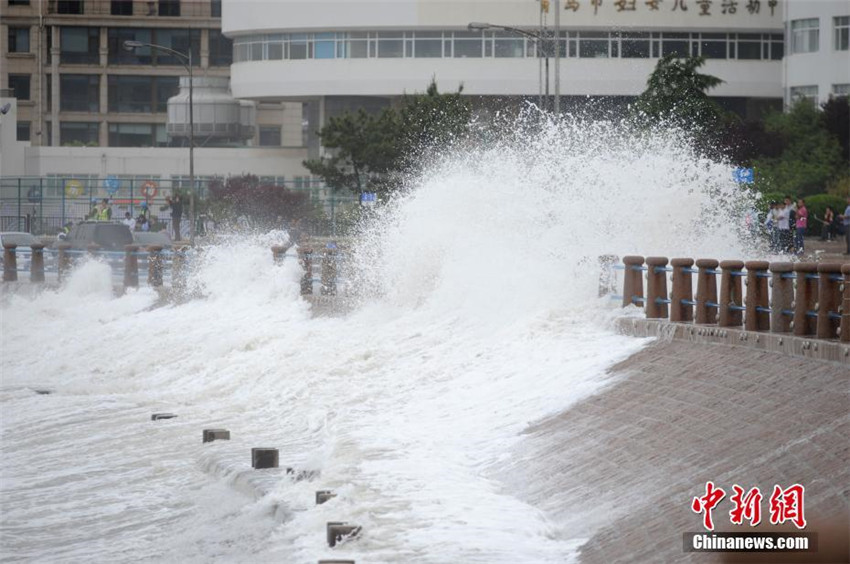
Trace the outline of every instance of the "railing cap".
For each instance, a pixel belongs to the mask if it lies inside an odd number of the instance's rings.
[[[694,265],[694,259],[690,258],[674,258],[670,261],[672,266],[677,267],[689,267]]]
[[[60,243],[57,245],[57,249],[62,250],[70,250],[72,246],[70,243]]]
[[[646,258],[646,264],[652,266],[662,266],[668,264],[668,257],[662,257],[652,256]]]
[[[850,274],[850,263],[844,263],[842,267],[842,273],[845,274]]]
[[[754,260],[750,261],[746,261],[745,264],[747,270],[767,270],[770,264],[768,261],[760,260]]]
[[[639,265],[644,263],[644,256],[632,255],[627,256],[623,257],[623,264],[635,264]]]
[[[39,250],[43,250],[46,246],[42,243],[35,243],[30,245],[30,248],[35,251]]]
[[[745,263],[740,260],[724,260],[720,261],[719,265],[722,269],[727,270],[731,269],[734,270],[739,270],[743,268]]]
[[[163,247],[159,245],[152,245],[147,247],[146,247],[148,252],[161,252],[163,249]]]
[[[778,273],[792,272],[793,270],[794,264],[790,262],[771,262],[769,268],[770,272],[780,272]]]
[[[813,262],[800,262],[794,264],[794,270],[797,272],[818,272],[818,264]]]
[[[702,258],[704,259],[696,259],[696,266],[700,268],[709,268],[711,269],[719,267],[719,261],[715,259],[708,259]]]
[[[831,273],[840,273],[842,268],[842,263],[824,262],[822,263],[818,263],[817,270],[818,272]]]
[[[14,250],[17,248],[17,244],[13,243],[4,243],[3,246],[4,249]]]
[[[129,244],[124,246],[125,251],[128,252],[134,252],[138,251],[139,247],[138,245],[133,244]]]

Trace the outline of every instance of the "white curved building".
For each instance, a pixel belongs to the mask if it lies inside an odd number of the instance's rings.
[[[235,97],[259,100],[315,100],[347,106],[339,97],[392,97],[424,89],[433,76],[443,92],[463,85],[464,93],[475,96],[537,96],[542,84],[536,41],[508,31],[467,31],[469,22],[486,22],[540,33],[542,16],[537,0],[223,0],[222,31],[234,41],[234,60],[231,69],[232,90]],[[560,2],[561,41],[560,86],[563,108],[585,96],[630,97],[640,94],[659,56],[671,52],[701,54],[709,60],[704,70],[726,81],[711,94],[727,101],[729,106],[744,112],[752,100],[782,100],[784,2],[775,0],[564,0]],[[545,28],[552,33],[556,3],[552,1]],[[552,89],[554,93],[554,62],[552,58]]]

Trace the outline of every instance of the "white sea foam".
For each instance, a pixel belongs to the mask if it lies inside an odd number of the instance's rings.
[[[323,542],[326,521],[350,521],[364,526],[363,537],[338,549],[345,557],[370,562],[570,562],[581,539],[568,537],[547,515],[521,501],[487,473],[507,455],[528,423],[568,408],[607,384],[606,368],[644,345],[640,340],[617,336],[605,325],[611,306],[596,298],[597,254],[617,253],[741,256],[734,213],[739,197],[728,166],[699,159],[678,135],[628,135],[617,125],[566,120],[533,138],[506,138],[434,165],[415,190],[378,212],[378,220],[361,232],[350,275],[362,284],[363,305],[345,318],[313,318],[298,294],[301,272],[295,259],[273,267],[269,248],[282,234],[230,240],[200,253],[189,285],[202,299],[156,308],[157,294],[145,288],[113,298],[109,270],[94,261],[82,266],[62,290],[7,300],[2,309],[2,435],[0,545],[6,558],[39,561],[143,561],[312,562],[331,553]],[[279,446],[283,464],[322,472],[315,481],[281,480],[259,501],[240,493],[252,446]],[[200,445],[202,428],[230,428],[231,443]],[[334,488],[340,496],[315,508],[314,490]],[[151,412],[174,411],[179,418],[152,424]],[[206,473],[212,467],[230,468],[227,478]],[[32,389],[52,389],[51,395],[36,395]]]

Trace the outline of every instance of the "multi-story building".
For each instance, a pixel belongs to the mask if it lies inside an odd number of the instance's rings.
[[[0,0],[2,15],[0,38],[2,57],[0,88],[13,90],[18,102],[17,139],[39,146],[160,147],[176,144],[166,133],[166,112],[168,99],[178,93],[178,77],[186,75],[183,60],[166,52],[143,47],[129,51],[122,46],[128,40],[160,45],[182,53],[191,52],[195,76],[228,77],[232,56],[232,43],[221,32],[221,0]],[[301,105],[273,103],[258,106],[256,131],[249,144],[264,146],[302,146]]]

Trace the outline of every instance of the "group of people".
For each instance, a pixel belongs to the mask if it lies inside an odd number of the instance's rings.
[[[800,199],[795,203],[790,196],[786,196],[783,202],[771,201],[765,222],[765,226],[770,238],[770,247],[773,252],[780,253],[791,253],[802,254],[804,250],[804,235],[808,225],[808,212],[804,200]]]
[[[172,231],[172,237],[176,240],[181,239],[181,223],[183,212],[183,204],[179,195],[166,198],[166,204],[160,208],[166,210],[170,209],[171,213]],[[125,212],[124,218],[121,222],[129,227],[131,231],[151,231],[151,223],[149,219],[149,210],[146,202],[141,202],[141,210],[138,216],[134,218],[130,212]],[[85,219],[100,221],[110,221],[112,218],[112,209],[107,198],[105,198],[93,208]]]

